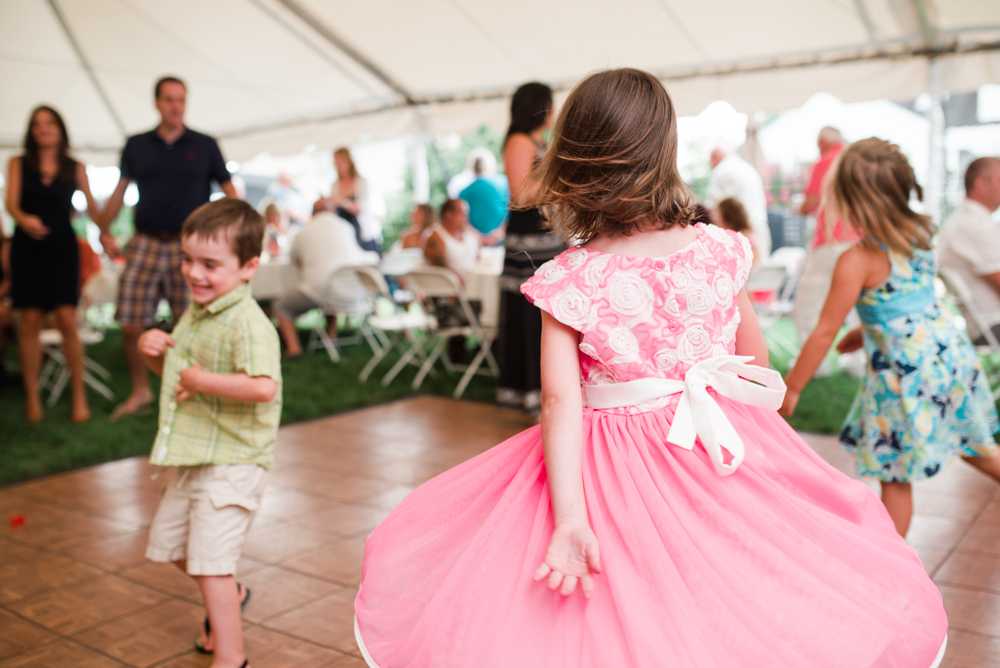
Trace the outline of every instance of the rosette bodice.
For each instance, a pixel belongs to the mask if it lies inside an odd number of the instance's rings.
[[[663,258],[630,257],[581,248],[569,250],[541,266],[521,290],[533,303],[579,333],[581,384],[588,385],[618,383],[645,378],[683,379],[690,368],[702,360],[735,353],[735,336],[739,321],[738,296],[748,277],[753,255],[745,237],[717,227],[696,224],[697,238],[685,247]],[[619,412],[640,412],[678,401],[676,397],[664,397],[649,405],[610,409]]]

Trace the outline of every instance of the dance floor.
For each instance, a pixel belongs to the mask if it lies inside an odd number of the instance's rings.
[[[250,659],[256,667],[313,666],[364,668],[352,632],[352,606],[359,580],[364,537],[415,485],[503,440],[532,423],[488,405],[439,398],[419,397],[281,429],[276,465],[240,564],[240,579],[255,592],[245,616],[245,638]],[[154,471],[142,458],[133,458],[3,488],[0,492],[0,666],[78,667],[133,666],[206,667],[211,658],[194,653],[192,640],[204,615],[196,585],[173,567],[144,560],[146,530],[164,482],[149,478]],[[1000,665],[1000,503],[996,485],[967,466],[955,465],[936,478],[916,486],[916,513],[909,539],[942,590],[952,625],[945,667],[974,668]],[[848,472],[853,462],[832,437],[805,437],[823,457]]]

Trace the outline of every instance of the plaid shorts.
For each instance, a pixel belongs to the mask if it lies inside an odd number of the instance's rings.
[[[187,307],[189,298],[187,286],[181,273],[182,252],[180,239],[163,240],[146,234],[138,233],[129,242],[127,252],[127,265],[121,277],[117,302],[116,318],[121,324],[148,327],[156,325],[156,310],[161,299],[166,299],[169,303],[175,323]]]

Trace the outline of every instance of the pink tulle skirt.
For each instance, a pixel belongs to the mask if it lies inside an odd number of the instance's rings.
[[[548,546],[553,526],[539,426],[530,429],[426,483],[409,495],[366,540],[362,584],[355,606],[359,641],[377,668],[647,668],[926,668],[935,662],[948,628],[941,597],[913,550],[900,538],[880,501],[864,486],[827,465],[775,412],[718,398],[720,404],[746,445],[746,460],[733,476],[718,477],[700,444],[691,452],[666,444],[673,408],[631,416],[584,409],[583,478],[591,523],[600,545],[603,568],[590,601],[576,593],[566,599],[531,580]]]

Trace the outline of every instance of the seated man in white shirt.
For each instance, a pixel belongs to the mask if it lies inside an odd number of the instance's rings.
[[[942,227],[939,239],[939,267],[955,272],[969,286],[973,307],[982,313],[994,334],[1000,338],[1000,223],[992,219],[992,214],[1000,205],[1000,158],[984,157],[971,162],[965,174],[966,198]],[[968,322],[969,334],[974,341],[983,337],[973,322]]]
[[[302,354],[302,350],[294,320],[308,310],[321,306],[329,315],[339,312],[350,312],[359,308],[368,294],[356,276],[341,276],[335,281],[331,278],[340,269],[344,267],[378,263],[378,255],[363,250],[358,244],[355,230],[348,222],[328,211],[319,211],[296,235],[290,251],[290,260],[298,267],[299,279],[296,287],[274,304],[274,309],[278,318],[278,328],[286,348],[286,355],[291,358]]]
[[[440,212],[440,222],[432,225],[424,247],[424,256],[428,264],[450,268],[464,281],[468,273],[476,264],[480,249],[481,235],[469,224],[468,213],[468,204],[462,199],[449,199],[442,206]]]

